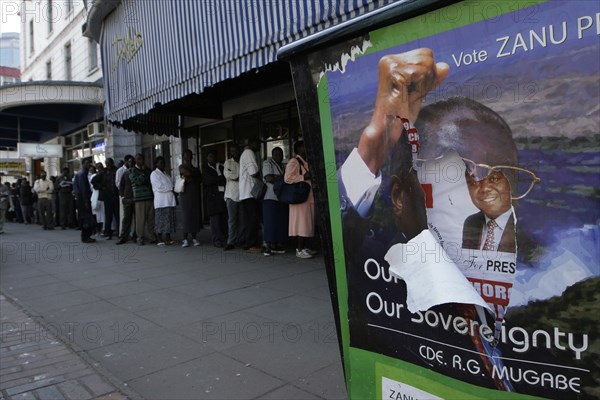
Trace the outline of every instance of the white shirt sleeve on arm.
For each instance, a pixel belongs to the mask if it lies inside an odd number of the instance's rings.
[[[355,147],[344,163],[341,168],[341,178],[346,190],[347,197],[352,203],[356,211],[363,217],[367,215],[373,203],[373,201],[382,181],[380,171],[376,176],[371,172]]]

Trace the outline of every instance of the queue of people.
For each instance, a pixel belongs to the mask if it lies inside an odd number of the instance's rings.
[[[286,246],[291,237],[296,243],[296,256],[300,258],[312,258],[315,252],[309,248],[308,240],[315,235],[315,209],[312,188],[305,201],[297,204],[289,204],[279,199],[276,189],[278,180],[290,184],[305,182],[310,185],[311,176],[303,141],[294,144],[294,157],[284,164],[282,148],[273,148],[270,157],[260,163],[256,154],[261,143],[252,139],[242,151],[234,144],[229,146],[229,158],[222,164],[217,161],[217,152],[209,151],[201,170],[193,165],[193,152],[185,150],[175,179],[165,171],[166,159],[157,156],[152,169],[147,165],[142,154],[128,155],[116,166],[111,158],[106,159],[106,166],[101,163],[92,165],[89,159],[82,160],[80,169],[72,178],[67,167],[58,177],[48,178],[44,170],[31,188],[27,180],[3,185],[0,198],[0,229],[3,224],[3,217],[10,214],[16,222],[40,224],[44,230],[54,230],[56,225],[66,229],[77,227],[81,232],[81,241],[85,243],[95,242],[94,236],[110,240],[117,235],[119,245],[132,241],[139,245],[152,244],[167,246],[178,244],[174,239],[177,225],[176,210],[180,206],[182,239],[180,243],[181,247],[199,246],[198,234],[202,227],[202,207],[209,220],[212,245],[227,251],[238,247],[250,252],[261,252],[266,256],[285,253]]]

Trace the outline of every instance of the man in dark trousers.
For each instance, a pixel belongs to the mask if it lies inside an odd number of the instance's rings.
[[[113,219],[118,222],[119,220],[119,193],[115,183],[116,173],[116,168],[114,164],[114,161],[111,157],[106,160],[106,166],[104,174],[104,181],[102,187],[105,211],[105,234],[108,240],[112,239],[113,234],[112,225]]]
[[[79,224],[81,231],[81,241],[84,243],[92,243],[97,240],[91,238],[91,237],[95,223],[92,213],[91,202],[91,196],[92,192],[88,177],[88,171],[90,167],[90,159],[81,159],[81,169],[76,175],[74,181],[73,190],[76,200],[78,214]]]
[[[204,188],[204,196],[207,212],[210,218],[210,224],[212,236],[212,242],[215,247],[223,247],[227,237],[227,210],[224,196],[226,181],[224,174],[224,166],[216,162],[216,152],[212,150],[207,153],[207,165],[203,168],[204,174],[202,183]]]
[[[254,252],[259,252],[263,249],[259,244],[259,221],[260,215],[259,202],[252,196],[252,191],[257,182],[260,177],[261,173],[257,160],[256,153],[260,148],[260,143],[258,139],[251,139],[240,157],[239,166],[240,164],[239,187],[239,198],[241,202],[241,211],[240,216],[242,228],[244,235],[244,250]]]
[[[62,175],[57,178],[56,185],[58,188],[59,206],[60,224],[63,230],[73,226],[73,211],[74,207],[73,190],[73,184],[68,167],[64,167],[62,171]]]
[[[40,176],[41,177],[34,182],[34,191],[36,192],[38,200],[37,204],[38,208],[38,216],[44,230],[54,230],[54,220],[52,206],[52,195],[54,188],[54,184],[47,177],[46,171],[41,171]]]
[[[150,243],[157,243],[155,232],[154,219],[154,211],[153,200],[154,196],[150,178],[151,170],[145,164],[145,160],[143,154],[137,154],[135,158],[135,165],[129,171],[129,178],[133,191],[133,197],[135,205],[135,222],[138,245],[144,245],[146,241],[145,233],[147,230]]]
[[[132,222],[133,222],[135,206],[133,196],[133,191],[130,179],[129,178],[129,173],[133,165],[134,160],[133,157],[126,158],[124,164],[127,169],[121,176],[119,182],[119,196],[120,194],[123,210],[123,214],[122,223],[119,228],[120,231],[119,240],[115,245],[121,245],[126,243],[129,239],[129,234],[132,227]],[[134,235],[134,241],[136,236]]]

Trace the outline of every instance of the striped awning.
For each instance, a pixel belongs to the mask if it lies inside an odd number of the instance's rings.
[[[150,1],[143,0],[125,0],[104,20],[100,38],[106,103],[105,112],[108,119],[121,125],[127,120],[147,114],[158,104],[165,104],[193,93],[201,93],[207,87],[276,61],[276,53],[281,46],[393,2],[394,0],[205,0]]]

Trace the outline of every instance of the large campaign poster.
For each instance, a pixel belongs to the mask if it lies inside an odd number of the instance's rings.
[[[600,398],[600,193],[600,3],[589,1],[464,1],[375,31],[337,47],[325,63],[312,62],[322,70],[318,83],[319,107],[325,161],[346,376],[350,398],[416,399],[523,398],[579,399]]]

